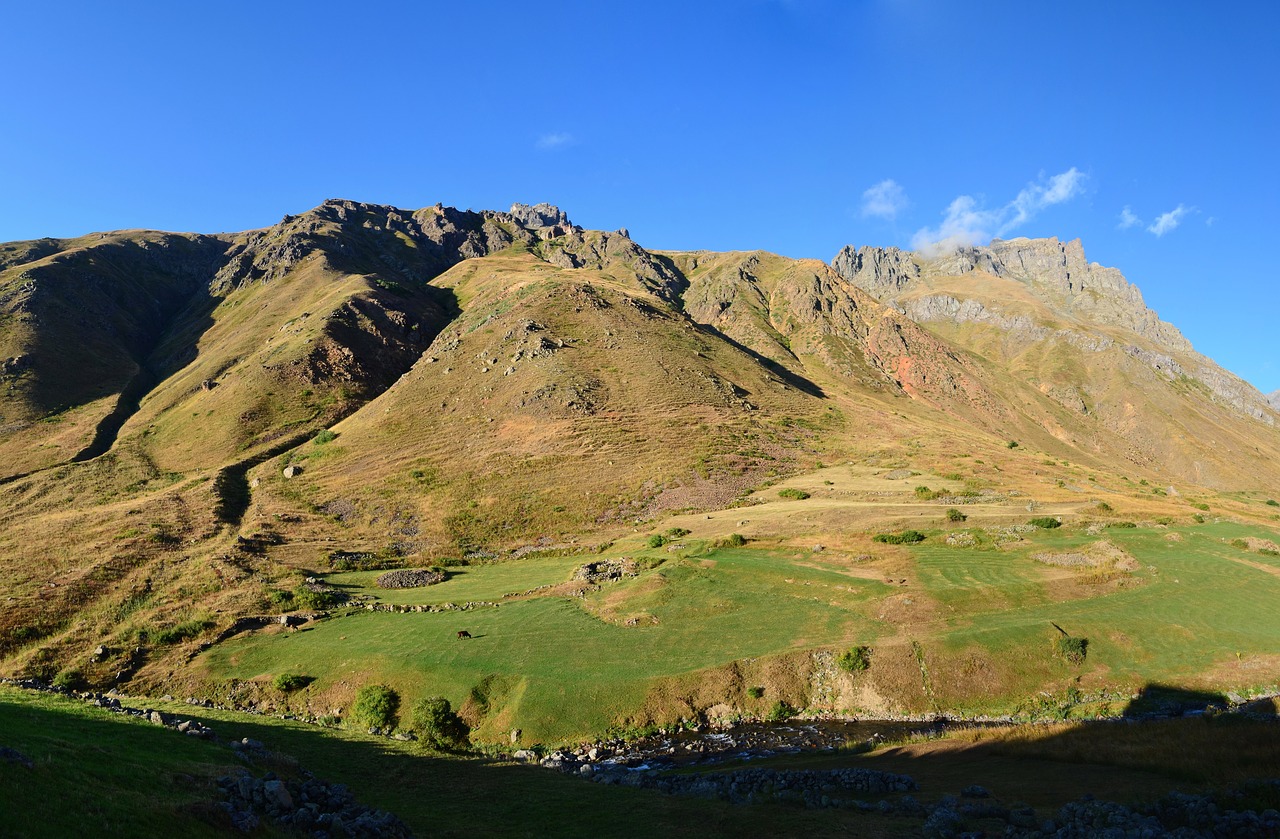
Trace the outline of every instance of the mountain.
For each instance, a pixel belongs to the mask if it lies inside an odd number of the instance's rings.
[[[1267,395],[1267,400],[1273,408],[1280,410],[1280,389]]]
[[[622,231],[585,231],[549,204],[475,213],[437,206],[412,211],[332,199],[262,230],[213,235],[126,231],[0,245],[0,571],[10,603],[0,617],[0,655],[6,671],[52,674],[102,643],[137,655],[83,666],[96,681],[158,686],[186,671],[180,648],[138,641],[160,626],[196,639],[230,631],[238,619],[279,610],[279,591],[348,554],[407,564],[595,549],[673,516],[750,505],[760,487],[832,464],[909,464],[948,475],[960,461],[1018,493],[1058,493],[1062,504],[1088,501],[1068,479],[1108,493],[1155,485],[1197,497],[1221,490],[1246,496],[1280,484],[1280,412],[1258,392],[1196,352],[1174,327],[1161,321],[1117,270],[1086,263],[1080,243],[1021,239],[939,256],[872,247],[844,248],[830,264],[758,252],[649,251]],[[837,534],[900,522],[891,504],[834,527]],[[1006,463],[1014,446],[1028,457]]]
[[[1181,333],[1146,307],[1141,294],[1118,270],[1087,262],[1079,239],[1065,244],[1055,239],[996,241],[988,247],[970,247],[940,256],[869,247],[841,249],[832,264],[842,276],[951,342],[983,356],[1074,413],[1073,427],[1054,428],[1055,436],[1080,444],[1079,432],[1116,437],[1127,444],[1126,460],[1155,465],[1177,478],[1217,486],[1228,486],[1238,474],[1237,452],[1251,449],[1255,432],[1239,418],[1274,427],[1277,409],[1255,388],[1195,351]]]

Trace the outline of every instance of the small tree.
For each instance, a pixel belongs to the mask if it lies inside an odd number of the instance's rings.
[[[398,723],[398,712],[400,705],[400,695],[388,685],[365,685],[358,690],[351,712],[352,719],[358,724],[369,728],[387,730],[395,728]]]
[[[745,545],[747,541],[744,536],[738,533],[731,534],[723,540],[723,545],[726,547],[741,547]]]
[[[947,521],[955,523],[964,522],[967,518],[967,516],[959,510],[955,508],[949,508],[946,512]]]
[[[789,719],[795,714],[795,710],[787,703],[781,700],[777,700],[771,707],[766,716],[766,720],[777,722]]]
[[[468,745],[469,731],[467,726],[452,709],[450,702],[446,698],[437,696],[419,699],[413,706],[411,713],[411,726],[413,731],[421,740],[438,749],[453,749],[464,748]]]
[[[1039,517],[1030,519],[1028,523],[1035,527],[1045,529],[1053,529],[1061,527],[1061,521],[1055,518],[1049,517]]]
[[[841,669],[853,673],[862,672],[870,668],[871,650],[868,646],[860,645],[846,651],[837,658],[836,663]]]

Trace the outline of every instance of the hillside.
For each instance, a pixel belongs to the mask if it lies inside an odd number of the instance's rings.
[[[414,211],[334,199],[264,230],[212,236],[134,231],[0,245],[0,349],[5,397],[0,407],[0,567],[8,608],[0,616],[0,670],[159,693],[177,689],[274,706],[273,676],[301,667],[317,678],[294,710],[310,715],[349,703],[359,683],[382,677],[412,698],[436,690],[467,706],[478,736],[497,741],[513,725],[547,740],[704,716],[712,706],[760,716],[746,678],[796,707],[884,714],[1008,710],[1038,692],[1083,685],[1102,697],[1157,677],[1250,690],[1272,679],[1275,626],[1263,606],[1277,579],[1271,553],[1280,473],[1280,413],[1259,392],[1194,351],[1116,270],[1086,263],[1080,243],[1018,239],[938,257],[879,248],[845,248],[830,265],[768,254],[648,251],[625,231],[584,231],[550,205],[471,213],[438,206]],[[380,612],[395,596],[356,573],[447,564],[450,578],[403,601],[413,618]],[[1078,672],[1042,654],[1067,614],[1092,641],[1095,657]],[[879,664],[866,678],[831,671],[829,655],[851,645],[876,645]],[[438,641],[467,624],[505,642],[477,660]],[[1172,646],[1143,637],[1142,622],[1180,617],[1196,629]],[[622,563],[635,577],[582,585],[577,570],[594,559]],[[872,539],[918,528],[923,548]],[[315,623],[299,635],[279,628],[279,613]],[[1242,623],[1211,620],[1228,600]],[[591,669],[563,652],[591,648]],[[464,625],[454,607],[476,602]],[[1028,518],[1060,522],[1041,533]]]

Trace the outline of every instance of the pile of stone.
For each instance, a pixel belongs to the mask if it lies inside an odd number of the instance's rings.
[[[617,559],[609,559],[588,563],[575,570],[572,580],[593,583],[616,581],[626,577],[635,577],[639,573],[635,562],[627,557],[621,557]]]
[[[413,837],[411,830],[395,815],[358,804],[345,785],[325,783],[312,777],[284,780],[269,772],[259,779],[243,771],[240,775],[219,777],[217,784],[225,799],[221,804],[236,829],[246,833],[256,831],[264,816],[276,823],[316,837],[365,837],[369,839]]]
[[[442,569],[402,569],[390,571],[379,576],[376,580],[376,585],[381,588],[394,589],[423,587],[440,583],[446,579],[446,574]]]
[[[598,771],[593,774],[598,782],[653,789],[667,793],[718,799],[738,804],[749,804],[767,801],[788,801],[812,808],[849,807],[854,797],[870,794],[906,793],[918,789],[915,781],[907,776],[867,769],[793,770],[753,769],[692,775],[673,775],[654,772]]]

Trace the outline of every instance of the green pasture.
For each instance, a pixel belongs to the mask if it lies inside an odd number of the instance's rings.
[[[217,646],[202,657],[214,678],[263,679],[285,672],[312,675],[318,689],[344,681],[354,685],[377,681],[393,685],[410,702],[419,696],[444,695],[459,707],[477,688],[492,710],[491,730],[477,733],[497,737],[508,727],[520,726],[532,740],[552,740],[587,736],[621,724],[638,709],[655,681],[741,660],[875,637],[875,623],[863,614],[865,605],[887,587],[825,569],[806,567],[779,554],[747,550],[722,550],[705,557],[673,558],[633,579],[608,585],[585,598],[537,597],[474,610],[430,613],[362,612],[327,620],[298,633],[244,636]],[[414,591],[431,594],[435,602],[465,599],[448,589],[467,585],[469,598],[498,597],[500,590],[526,590],[544,579],[551,562],[537,561],[527,582],[512,578],[520,564],[482,566],[439,585]],[[632,627],[596,616],[609,600],[620,603],[624,611],[640,611],[647,619]],[[565,564],[558,578],[564,580],[580,561]],[[483,580],[489,571],[499,579],[487,587]],[[466,629],[472,639],[458,641],[456,632]],[[355,575],[333,575],[349,584]]]
[[[588,561],[581,557],[536,557],[491,564],[449,567],[446,581],[432,586],[404,589],[384,589],[376,585],[376,581],[385,571],[363,571],[334,573],[326,576],[326,581],[350,594],[372,594],[385,603],[400,605],[436,605],[449,602],[496,601],[509,594],[519,594],[534,588],[568,581],[574,569]]]
[[[1215,664],[1245,656],[1273,654],[1280,649],[1280,577],[1234,560],[1275,564],[1275,558],[1231,546],[1230,540],[1244,537],[1275,538],[1269,530],[1231,524],[1220,524],[1176,530],[1182,541],[1167,540],[1171,530],[1162,528],[1108,529],[1102,537],[1038,535],[1034,547],[1014,552],[987,552],[920,548],[917,561],[926,590],[944,604],[964,606],[948,612],[943,638],[947,647],[957,649],[976,644],[1000,656],[1046,647],[1057,633],[1054,625],[1089,642],[1086,670],[1105,668],[1109,679],[1127,683],[1191,681]],[[1101,588],[1096,596],[1052,602],[1036,579],[1044,567],[1028,556],[1036,550],[1060,550],[1104,538],[1129,552],[1142,566],[1132,576],[1142,584],[1116,589]]]
[[[728,665],[812,649],[919,640],[938,656],[980,647],[1005,671],[1005,695],[977,695],[964,700],[970,710],[1010,709],[1037,691],[1048,673],[1091,675],[1095,684],[1192,683],[1210,670],[1280,650],[1280,574],[1269,573],[1277,559],[1230,543],[1243,537],[1273,538],[1271,531],[1227,523],[1184,528],[1113,528],[1093,538],[1071,529],[1035,532],[1025,544],[1011,549],[946,547],[938,538],[899,552],[913,563],[911,586],[891,586],[846,572],[820,554],[746,548],[671,554],[661,550],[639,554],[662,564],[577,597],[541,594],[465,611],[422,613],[357,612],[319,622],[301,631],[249,634],[218,644],[199,658],[210,678],[253,680],[265,686],[280,673],[306,674],[317,681],[292,701],[381,681],[401,691],[407,708],[418,697],[443,694],[458,708],[469,700],[484,709],[477,740],[500,740],[512,728],[523,728],[527,742],[554,742],[590,737],[636,721],[659,684]],[[435,587],[388,592],[370,587],[376,572],[334,574],[329,579],[353,592],[374,593],[386,602],[432,604],[493,599],[568,580],[584,558],[563,557],[466,567]],[[1124,585],[1054,587],[1050,578],[1065,573],[1031,559],[1035,551],[1077,548],[1107,538],[1139,561]],[[877,619],[887,597],[930,605],[934,617],[902,627]],[[1087,660],[1076,668],[1051,657],[1057,628],[1088,640]],[[1220,672],[1221,688],[1246,687],[1259,674]],[[875,663],[865,678],[877,679]]]

